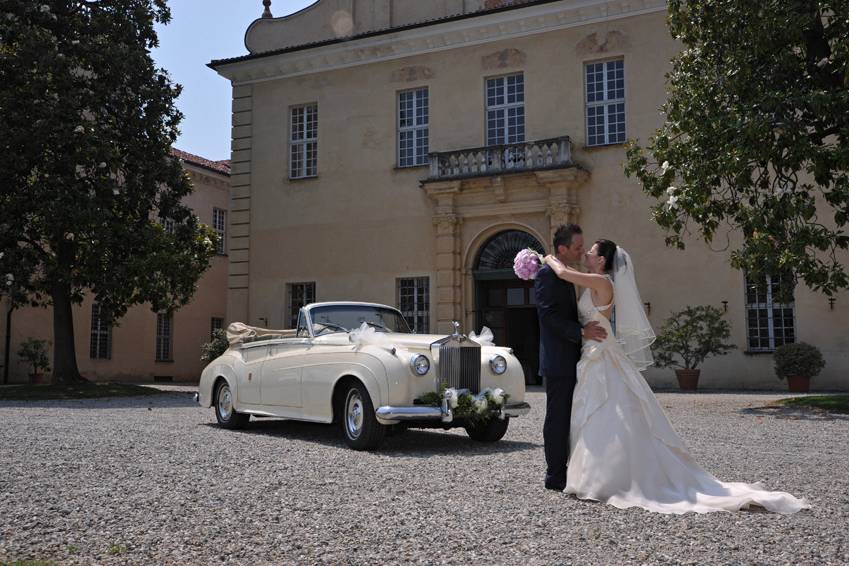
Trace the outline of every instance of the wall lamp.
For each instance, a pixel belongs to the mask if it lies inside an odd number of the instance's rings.
[[[728,301],[726,300],[722,300],[724,301],[721,301],[723,305],[723,312],[726,313],[727,313],[728,309]]]
[[[651,302],[645,302],[644,304],[647,314],[650,315],[651,313]]]
[[[829,303],[830,310],[834,311],[834,305],[836,301],[837,300],[833,297],[829,297],[828,301]]]

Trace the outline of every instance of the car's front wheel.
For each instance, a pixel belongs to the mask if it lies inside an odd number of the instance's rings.
[[[365,387],[359,383],[352,383],[348,387],[343,399],[341,424],[345,441],[348,446],[356,450],[369,450],[379,447],[386,433],[386,427],[377,421],[373,404]]]
[[[250,416],[236,411],[234,405],[234,395],[228,383],[222,379],[218,384],[215,390],[214,401],[215,412],[218,423],[225,428],[232,429],[242,428],[249,422]]]
[[[491,418],[482,423],[477,423],[473,425],[467,425],[465,428],[469,437],[476,441],[483,442],[495,442],[501,440],[507,432],[509,422],[509,418],[499,419],[501,418]]]

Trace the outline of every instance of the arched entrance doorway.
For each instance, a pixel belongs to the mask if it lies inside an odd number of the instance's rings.
[[[513,260],[519,251],[530,247],[543,254],[544,248],[536,238],[524,231],[511,229],[500,232],[485,242],[481,248],[474,265],[476,328],[487,326],[493,331],[496,344],[511,347],[522,364],[527,383],[538,383],[539,355],[539,329],[532,281],[522,281],[513,273]]]

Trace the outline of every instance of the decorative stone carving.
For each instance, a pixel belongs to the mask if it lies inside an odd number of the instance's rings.
[[[420,54],[449,49],[457,49],[467,45],[518,37],[527,37],[535,34],[570,28],[587,21],[611,22],[640,13],[667,12],[667,0],[607,0],[594,3],[531,3],[526,9],[507,12],[499,19],[473,18],[464,19],[461,27],[430,26],[418,28],[415,34],[399,33],[392,35],[381,34],[355,39],[344,49],[335,44],[323,45],[308,49],[301,49],[270,56],[227,59],[213,62],[213,68],[236,84],[257,80],[320,72],[372,62],[376,60],[398,60]],[[286,33],[299,22],[290,18],[260,18],[251,25],[246,36],[246,45],[252,55],[292,46],[293,33]],[[617,31],[602,41],[595,39],[594,46],[604,45],[604,49],[612,51],[617,44],[621,50],[628,42],[624,35]]]
[[[508,6],[525,3],[529,0],[485,0],[484,5],[484,9],[495,9]]]
[[[579,55],[596,54],[601,54],[609,52],[613,52],[622,51],[630,47],[630,40],[622,31],[614,30],[606,33],[603,41],[600,41],[598,33],[592,33],[581,40],[576,46],[576,50]]]
[[[430,67],[424,66],[407,66],[393,71],[391,77],[391,82],[410,82],[434,78],[434,72]]]
[[[433,217],[433,223],[437,228],[438,235],[443,235],[448,234],[453,235],[458,226],[462,223],[462,219],[457,215],[449,213],[440,214]]]
[[[331,27],[334,33],[337,38],[350,36],[354,29],[354,22],[351,13],[345,10],[338,10],[331,15]]]
[[[527,57],[524,52],[513,48],[508,48],[482,57],[482,67],[486,70],[507,68],[510,67],[519,67],[524,65]]]

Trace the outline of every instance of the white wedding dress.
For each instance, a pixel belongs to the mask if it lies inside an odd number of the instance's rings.
[[[653,393],[637,368],[614,337],[610,323],[602,313],[607,307],[596,307],[587,289],[579,300],[578,307],[582,324],[596,320],[609,334],[604,342],[585,341],[577,370],[577,382],[573,398],[570,435],[571,450],[568,464],[566,493],[574,494],[579,498],[604,502],[620,508],[639,507],[655,512],[679,514],[689,512],[734,511],[756,504],[776,513],[793,513],[810,506],[806,501],[784,492],[767,491],[758,484],[732,483],[721,482],[697,464],[673,428]]]

